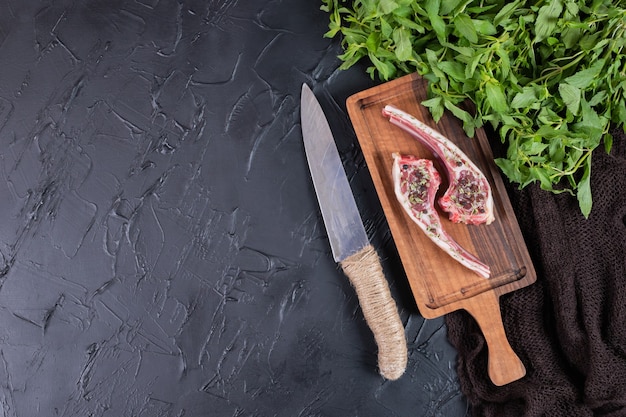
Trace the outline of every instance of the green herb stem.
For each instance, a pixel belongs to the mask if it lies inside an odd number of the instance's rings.
[[[532,83],[539,84],[552,78],[560,76],[568,69],[574,67],[588,55],[584,51],[580,51],[572,57],[568,58],[573,60],[562,66],[558,66],[544,69],[542,72],[550,71],[549,72],[532,81]],[[565,59],[564,57],[560,59]]]

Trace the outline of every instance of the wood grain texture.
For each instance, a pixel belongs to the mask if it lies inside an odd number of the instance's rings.
[[[460,121],[446,113],[438,123],[434,122],[427,108],[419,104],[427,98],[425,81],[415,73],[358,93],[348,98],[347,108],[387,220],[413,294],[421,314],[427,318],[434,318],[459,309],[465,309],[478,320],[490,346],[490,374],[497,385],[522,377],[524,368],[511,350],[506,339],[499,313],[499,296],[531,284],[536,281],[536,274],[500,175],[484,130],[477,130],[475,138],[467,138]],[[451,223],[445,213],[440,213],[444,227],[459,244],[490,266],[491,276],[488,280],[461,265],[434,244],[404,212],[394,193],[391,172],[394,152],[410,154],[424,158],[435,159],[431,152],[410,135],[392,124],[381,113],[386,104],[391,104],[411,114],[439,131],[462,149],[485,174],[493,190],[496,220],[492,224],[479,226]],[[498,314],[497,320],[485,320],[492,314]],[[443,193],[448,185],[444,182],[439,192]],[[502,369],[509,362],[510,369]],[[498,351],[501,359],[495,358]]]

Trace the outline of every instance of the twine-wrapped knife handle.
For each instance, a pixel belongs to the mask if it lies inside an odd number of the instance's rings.
[[[378,255],[371,244],[345,259],[339,263],[348,277],[357,294],[363,314],[373,334],[378,347],[378,365],[380,374],[390,380],[396,380],[404,373],[407,363],[407,347],[403,324],[400,319],[398,311],[386,281]]]

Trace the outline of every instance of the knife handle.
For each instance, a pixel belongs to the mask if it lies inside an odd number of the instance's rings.
[[[362,312],[374,336],[378,349],[378,365],[380,374],[390,380],[396,380],[403,374],[406,368],[408,352],[404,330],[395,302],[392,297],[378,256],[371,243],[359,251],[340,262],[341,268],[349,279],[357,294]]]

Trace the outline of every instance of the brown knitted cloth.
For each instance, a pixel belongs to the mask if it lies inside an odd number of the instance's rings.
[[[501,387],[494,386],[487,377],[486,348],[483,336],[471,316],[462,311],[449,314],[446,319],[449,340],[458,349],[458,372],[462,390],[470,401],[472,417],[531,417],[626,416],[626,137],[621,130],[614,130],[614,149],[608,154],[599,148],[594,153],[592,163],[592,189],[594,204],[590,217],[586,220],[581,216],[576,199],[567,194],[554,195],[531,185],[521,191],[510,185],[510,196],[538,275],[536,284],[501,297],[501,310],[509,341],[526,366],[527,374],[523,379]]]

